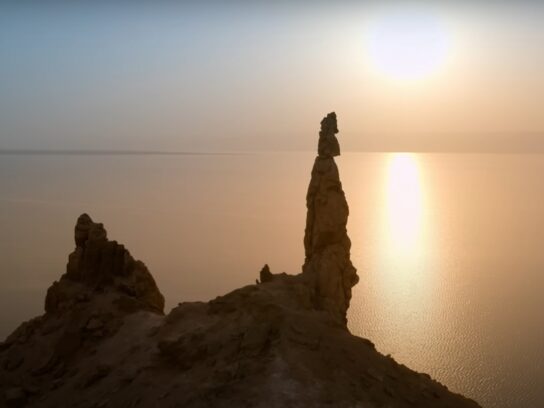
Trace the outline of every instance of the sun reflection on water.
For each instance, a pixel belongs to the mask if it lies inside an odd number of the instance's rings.
[[[376,287],[381,298],[378,307],[383,308],[382,312],[397,329],[394,341],[417,343],[424,340],[430,329],[427,324],[432,313],[433,305],[432,271],[429,270],[429,248],[426,202],[420,155],[408,153],[395,153],[387,156],[385,169],[381,240],[377,266]]]
[[[387,229],[386,236],[388,240],[387,250],[394,258],[402,258],[403,261],[414,260],[422,251],[423,198],[420,173],[417,160],[413,154],[397,153],[390,157],[387,165],[385,225]]]

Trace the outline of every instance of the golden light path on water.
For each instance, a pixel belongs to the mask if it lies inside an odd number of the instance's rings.
[[[380,288],[379,292],[383,296],[381,306],[387,309],[384,314],[391,316],[399,330],[397,334],[399,341],[413,341],[417,338],[422,338],[423,333],[430,328],[425,326],[425,321],[430,317],[433,297],[432,277],[427,266],[429,262],[428,212],[420,158],[418,154],[404,153],[393,153],[386,158],[383,210],[380,222],[381,226],[381,244],[378,253],[376,283]]]
[[[423,204],[422,189],[417,159],[412,154],[400,153],[391,155],[388,161],[387,166],[386,193],[386,212],[385,216],[386,236],[389,240],[387,250],[394,258],[406,261],[412,261],[422,253],[422,240]]]

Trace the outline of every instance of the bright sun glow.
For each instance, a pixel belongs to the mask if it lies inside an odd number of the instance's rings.
[[[370,26],[367,35],[367,52],[374,67],[381,73],[394,79],[407,80],[413,80],[422,79],[434,73],[445,63],[450,46],[449,36],[445,26],[436,16],[423,12],[398,10],[378,16]]]

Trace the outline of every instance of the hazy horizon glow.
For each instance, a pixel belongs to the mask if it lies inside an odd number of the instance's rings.
[[[282,2],[274,4],[195,2],[149,4],[117,2],[85,4],[1,2],[0,13],[0,149],[96,149],[182,151],[312,150],[322,115],[333,110],[338,113],[343,150],[390,151],[544,151],[544,117],[541,113],[541,97],[544,93],[543,3],[525,0],[517,3],[453,2],[344,2],[326,3]]]

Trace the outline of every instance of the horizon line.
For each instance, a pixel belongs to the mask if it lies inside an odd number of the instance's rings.
[[[242,152],[225,152],[175,151],[149,150],[131,150],[87,149],[0,149],[0,155],[191,155],[195,156],[202,155],[239,155],[244,153]]]
[[[179,151],[157,150],[143,150],[89,149],[0,149],[0,155],[54,155],[109,156],[144,156],[148,155],[181,156],[213,156],[246,155],[262,153],[298,153],[315,152],[315,149],[265,150],[229,151],[222,152],[204,151]],[[468,154],[544,154],[544,149],[522,150],[516,150],[498,149],[494,150],[478,149],[453,149],[449,150],[433,149],[404,149],[376,149],[372,150],[358,149],[343,149],[342,153],[401,153]]]

